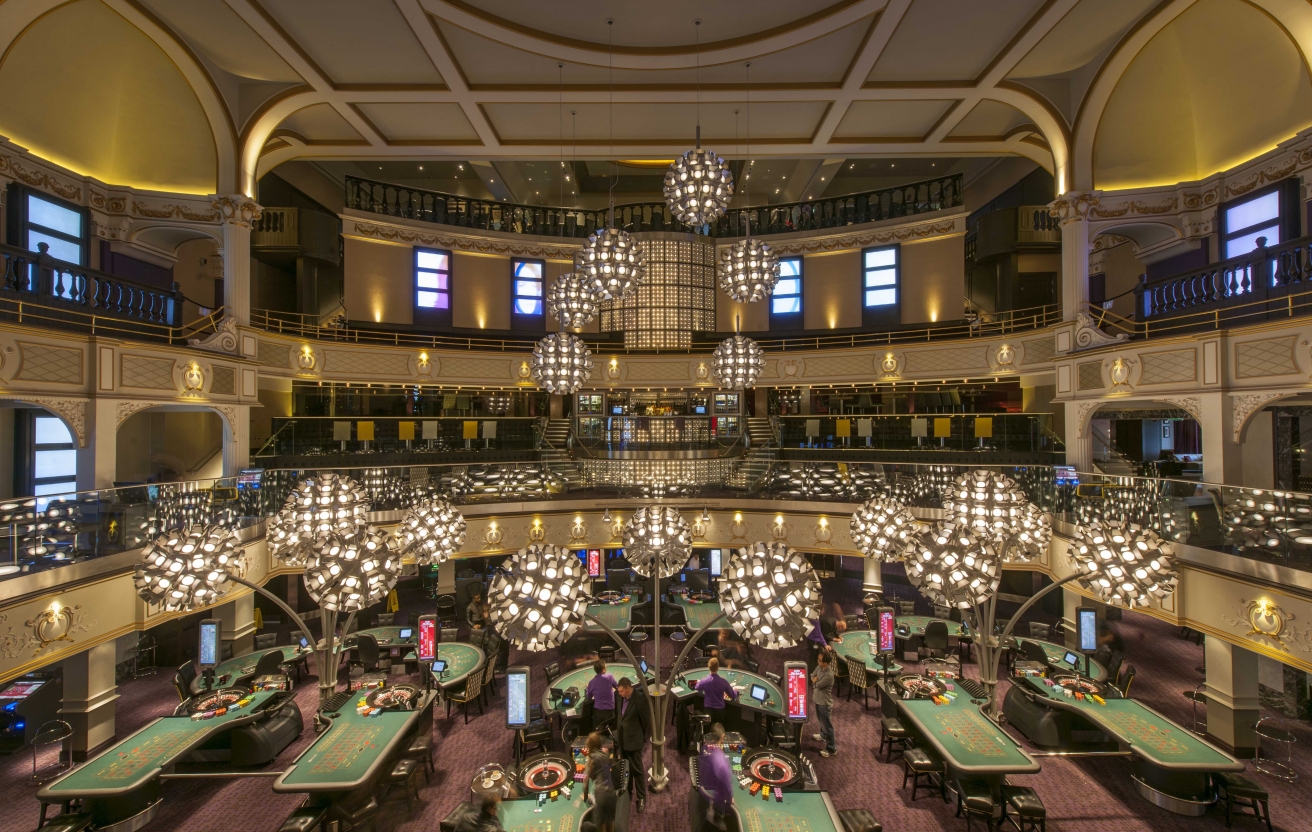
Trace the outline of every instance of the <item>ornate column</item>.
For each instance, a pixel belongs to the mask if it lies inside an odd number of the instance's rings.
[[[111,640],[63,661],[63,703],[60,711],[62,718],[72,726],[71,752],[74,761],[82,762],[116,737],[114,702],[118,699],[115,674],[116,658],[116,642]]]
[[[223,477],[230,477],[238,475],[242,469],[248,467],[251,450],[250,427],[250,405],[216,405],[215,409],[221,413],[226,425],[222,453]]]
[[[85,441],[80,442],[76,452],[77,466],[77,490],[92,490],[112,488],[117,476],[117,430],[120,423],[120,400],[96,397],[89,400],[85,405],[87,420],[85,428]]]
[[[262,207],[242,194],[225,195],[211,195],[211,202],[214,209],[220,213],[224,234],[222,251],[224,279],[224,299],[225,317],[238,326],[248,326],[250,322],[250,299],[251,271],[250,238],[252,225],[261,215]]]
[[[1216,637],[1207,637],[1205,641],[1206,661],[1207,735],[1239,756],[1252,755],[1255,741],[1253,727],[1260,715],[1261,706],[1258,687],[1259,670],[1257,654]]]
[[[1089,413],[1102,402],[1066,401],[1063,406],[1065,427],[1066,464],[1075,467],[1078,472],[1093,472],[1092,453],[1093,449],[1092,430],[1089,420]]]
[[[1088,220],[1090,211],[1098,205],[1098,192],[1067,192],[1049,204],[1049,214],[1059,220],[1062,236],[1062,247],[1061,296],[1063,319],[1067,321],[1075,321],[1077,315],[1086,313],[1089,298],[1089,268],[1090,238]]]

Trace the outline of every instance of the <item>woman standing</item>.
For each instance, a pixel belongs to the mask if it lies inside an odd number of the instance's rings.
[[[614,832],[614,824],[617,800],[612,777],[612,758],[602,751],[602,734],[594,731],[588,735],[585,745],[585,750],[588,760],[584,785],[584,800],[592,803],[591,821],[597,832]]]

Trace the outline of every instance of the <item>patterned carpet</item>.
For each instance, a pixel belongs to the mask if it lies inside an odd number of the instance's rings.
[[[935,797],[923,795],[913,803],[901,787],[901,765],[883,763],[875,754],[879,736],[877,710],[863,711],[859,699],[837,702],[834,719],[840,751],[834,759],[822,759],[810,737],[817,729],[814,723],[805,726],[806,747],[837,808],[868,807],[890,832],[964,829],[966,823]],[[1048,759],[1042,760],[1043,772],[1015,779],[1038,790],[1047,807],[1050,832],[1116,832],[1224,829],[1223,817],[1216,810],[1199,819],[1183,818],[1155,807],[1133,792],[1128,759]],[[420,790],[424,802],[408,817],[404,801],[388,803],[379,819],[379,830],[430,831],[468,793],[472,771],[486,762],[511,762],[511,733],[503,728],[504,695],[496,697],[487,713],[465,725],[457,709],[450,719],[436,718],[438,774]],[[298,796],[272,794],[268,778],[247,780],[170,782],[163,785],[164,807],[148,828],[157,832],[273,832],[298,803]],[[1126,642],[1128,661],[1139,669],[1132,693],[1148,705],[1181,722],[1189,721],[1189,708],[1181,693],[1201,682],[1202,648],[1179,638],[1175,628],[1143,615],[1129,613],[1114,625]],[[29,752],[0,759],[0,800],[11,809],[0,817],[0,832],[35,829],[38,811]],[[120,737],[172,710],[177,700],[167,675],[163,673],[123,684],[117,704],[117,726]],[[686,797],[689,784],[685,759],[672,751],[667,757],[672,779],[668,791],[651,797],[645,814],[635,816],[634,832],[680,832],[687,829]],[[1250,770],[1249,774],[1271,791],[1274,825],[1288,831],[1312,828],[1312,796],[1303,784],[1288,784]],[[1312,729],[1300,722],[1295,766],[1306,775],[1312,771]],[[805,658],[803,649],[758,653],[763,668],[779,672],[785,660]],[[511,663],[535,667],[535,698],[541,695],[543,657],[511,652]],[[309,728],[270,768],[283,768],[316,737]],[[308,678],[296,695],[308,722],[317,693]],[[851,597],[860,589],[826,582],[828,597]],[[1235,821],[1236,829],[1261,829],[1252,819]],[[412,611],[419,607],[417,599],[402,599]]]

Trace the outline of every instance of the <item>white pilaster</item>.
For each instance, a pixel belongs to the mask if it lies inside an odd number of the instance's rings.
[[[71,748],[74,761],[84,761],[98,749],[115,738],[115,702],[119,697],[116,687],[115,669],[117,652],[115,642],[108,641],[63,661],[63,704],[60,714],[73,728]]]
[[[252,652],[254,645],[255,626],[254,617],[254,593],[248,593],[213,609],[213,616],[222,622],[222,639],[231,642],[234,656]]]
[[[868,595],[874,594],[882,596],[882,561],[872,558],[865,558],[863,566],[863,594]]]
[[[1088,215],[1091,208],[1098,204],[1098,192],[1067,192],[1048,205],[1051,215],[1058,219],[1062,234],[1061,275],[1063,320],[1074,321],[1078,314],[1086,314],[1089,297],[1088,290],[1090,242]]]
[[[1258,687],[1259,671],[1257,654],[1218,638],[1208,637],[1205,641],[1206,661],[1207,735],[1240,755],[1246,752],[1250,754],[1254,744],[1253,727],[1260,715],[1260,701]]]
[[[250,249],[251,225],[261,216],[262,208],[256,202],[241,194],[211,195],[212,206],[220,213],[223,226],[224,316],[238,326],[248,326],[250,322],[251,278],[251,258]]]
[[[224,433],[223,456],[223,476],[230,477],[238,475],[241,469],[248,467],[251,449],[249,406],[234,406],[226,409],[225,419],[229,423]]]
[[[114,481],[117,477],[117,400],[93,398],[87,404],[86,446],[77,449],[77,490],[82,491],[112,488]]]
[[[1092,431],[1080,402],[1069,401],[1064,403],[1064,407],[1066,464],[1074,467],[1079,472],[1088,473],[1093,471],[1092,458],[1093,450]]]
[[[1242,482],[1242,446],[1233,442],[1233,412],[1229,396],[1221,392],[1200,394],[1198,411],[1195,415],[1200,424],[1201,444],[1203,463],[1202,481],[1212,483],[1236,484]]]

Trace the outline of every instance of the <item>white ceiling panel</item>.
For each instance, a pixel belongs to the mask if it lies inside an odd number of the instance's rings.
[[[958,81],[974,79],[981,74],[1042,5],[1041,0],[915,0],[895,31],[868,78],[869,82],[895,82]]]
[[[948,135],[953,138],[968,137],[1003,137],[1016,127],[1031,121],[1027,116],[1018,110],[1004,103],[992,100],[984,100],[975,106],[957,125]]]
[[[355,106],[381,133],[388,141],[397,142],[431,141],[436,142],[478,142],[478,136],[459,105],[451,103],[360,103]]]
[[[258,0],[280,25],[336,84],[442,84],[442,79],[397,8],[390,0]]]
[[[690,146],[695,133],[696,109],[693,103],[658,103],[626,104],[616,103],[612,120],[616,145],[687,139]],[[483,108],[499,137],[505,142],[558,144],[560,132],[559,110],[555,103],[488,103]],[[828,106],[823,102],[770,102],[752,104],[752,141],[791,139],[808,141]],[[738,126],[744,147],[746,138],[746,108],[741,106],[703,103],[701,110],[703,145],[727,154],[733,151],[735,128],[734,109],[739,109]],[[580,142],[607,143],[612,123],[606,103],[566,105],[564,120],[565,143],[569,147],[573,129],[569,109],[577,111],[577,137]]]
[[[288,129],[311,142],[359,141],[363,138],[330,104],[318,104],[299,110],[281,122],[278,129]]]
[[[298,74],[222,0],[142,0],[143,4],[221,69],[238,77],[261,81],[300,82]]]
[[[1072,71],[1086,64],[1112,45],[1145,13],[1158,4],[1158,0],[1081,0],[1019,63],[1008,77],[1027,78],[1048,76]]]
[[[859,101],[852,104],[844,115],[833,135],[835,139],[890,138],[910,137],[919,138],[927,134],[954,102],[949,100],[912,100],[908,101]]]

